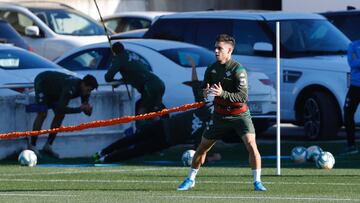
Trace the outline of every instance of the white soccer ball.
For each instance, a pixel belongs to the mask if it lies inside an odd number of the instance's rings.
[[[185,167],[186,166],[191,166],[193,157],[194,157],[195,151],[193,150],[187,150],[182,154],[182,158],[181,159]]]
[[[297,146],[292,149],[290,158],[296,163],[304,163],[306,160],[307,150],[306,148],[301,146]]]
[[[29,150],[24,150],[19,154],[18,158],[18,162],[21,164],[19,165],[32,167],[35,166],[37,163],[37,157],[35,153],[33,151]]]
[[[317,167],[323,169],[332,169],[335,163],[335,159],[333,155],[329,152],[322,152],[318,157],[316,161],[316,163],[315,161]]]
[[[310,162],[315,162],[317,158],[323,151],[320,147],[316,145],[313,145],[307,148],[307,153],[306,160]]]

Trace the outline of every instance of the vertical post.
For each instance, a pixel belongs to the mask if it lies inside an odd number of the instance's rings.
[[[280,22],[276,22],[276,62],[277,82],[277,118],[276,122],[277,127],[276,132],[277,136],[277,169],[276,173],[277,175],[281,175],[281,158],[280,141],[281,143],[280,134],[280,77],[281,73],[280,66]]]

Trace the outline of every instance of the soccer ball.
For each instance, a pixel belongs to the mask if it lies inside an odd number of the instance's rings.
[[[186,166],[191,166],[193,157],[195,153],[195,151],[193,150],[186,150],[182,155],[182,161],[185,167]]]
[[[335,159],[331,153],[329,152],[321,152],[321,153],[318,157],[316,161],[316,163],[315,161],[317,167],[323,169],[332,169],[335,163]]]
[[[296,163],[304,163],[306,160],[307,150],[306,148],[301,146],[297,146],[292,149],[290,158]]]
[[[19,154],[18,158],[18,162],[21,164],[19,165],[32,167],[35,166],[37,163],[37,157],[35,153],[33,151],[29,150],[24,150]]]
[[[315,145],[308,147],[307,150],[306,160],[310,162],[312,162],[316,161],[317,158],[323,151],[319,146]]]

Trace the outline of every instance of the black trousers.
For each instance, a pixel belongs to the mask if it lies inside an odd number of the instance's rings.
[[[354,86],[350,86],[350,87],[347,94],[344,107],[344,121],[346,129],[348,146],[352,146],[355,145],[355,126],[354,115],[357,109],[358,105],[360,101],[360,87]]]
[[[165,133],[164,134],[163,122],[160,120],[148,125],[144,126],[141,130],[137,131],[135,134],[129,135],[113,143],[107,147],[102,150],[102,154],[107,155],[105,158],[105,162],[111,162],[122,161],[141,156],[145,155],[165,149],[171,146],[167,143]]]

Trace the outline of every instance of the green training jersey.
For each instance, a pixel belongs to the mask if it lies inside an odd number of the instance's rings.
[[[227,63],[221,64],[217,62],[209,66],[206,70],[202,86],[204,89],[208,83],[211,86],[220,82],[223,90],[223,94],[219,96],[222,98],[228,100],[232,102],[237,102],[246,103],[248,99],[248,93],[247,74],[245,68],[239,63],[231,59]]]
[[[71,75],[54,71],[45,71],[36,76],[35,81],[35,85],[37,90],[41,91],[49,102],[56,103],[56,111],[62,113],[79,113],[81,112],[80,108],[76,108],[68,107],[67,106],[70,100],[77,97],[81,97],[82,103],[87,103],[89,98],[88,96],[82,96],[81,93],[81,79]]]

